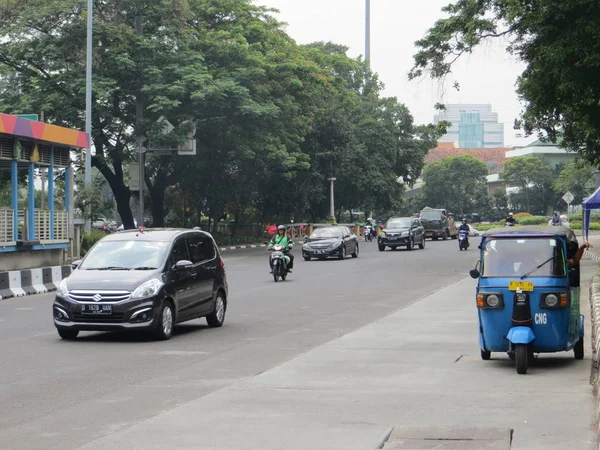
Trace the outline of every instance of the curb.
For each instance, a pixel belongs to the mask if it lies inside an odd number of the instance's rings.
[[[241,249],[256,248],[261,248],[265,246],[264,244],[253,244],[251,245],[243,245],[233,246],[219,247],[220,251],[225,251]]]
[[[591,321],[592,327],[591,333],[592,355],[591,382],[594,395],[596,399],[596,416],[595,421],[597,433],[597,448],[600,450],[600,403],[598,400],[598,393],[600,385],[599,374],[600,362],[599,364],[600,336],[600,279],[596,274],[592,279],[589,289],[589,293],[591,316]]]
[[[44,293],[55,291],[62,280],[70,275],[72,270],[71,264],[70,265],[56,266],[13,271],[4,271],[0,272],[0,300]]]

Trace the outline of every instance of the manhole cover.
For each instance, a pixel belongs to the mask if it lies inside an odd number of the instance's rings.
[[[470,428],[466,429],[448,428],[394,428],[388,438],[380,448],[387,450],[415,450],[438,449],[467,450],[511,450],[513,430],[502,428]]]

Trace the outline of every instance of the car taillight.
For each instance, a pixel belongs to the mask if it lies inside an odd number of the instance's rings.
[[[225,264],[223,259],[221,257],[220,263],[220,267],[222,272],[225,272]]]

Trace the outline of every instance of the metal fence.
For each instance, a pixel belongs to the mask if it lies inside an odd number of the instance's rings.
[[[14,217],[15,211],[11,209],[0,209],[0,243],[14,243]]]

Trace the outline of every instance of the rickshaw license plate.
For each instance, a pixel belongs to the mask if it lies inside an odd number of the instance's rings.
[[[527,292],[532,292],[534,289],[534,284],[533,282],[525,281],[518,281],[513,280],[509,281],[509,290],[514,291],[520,289]]]

